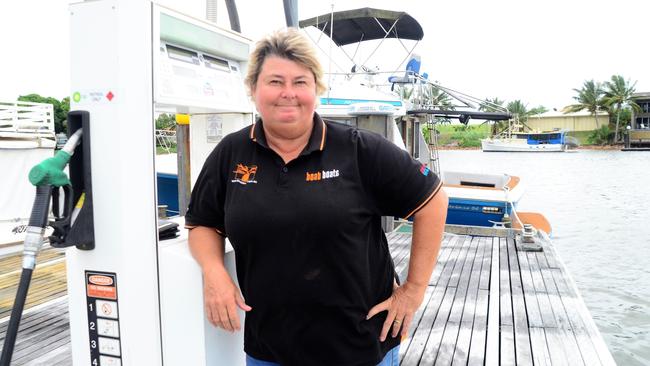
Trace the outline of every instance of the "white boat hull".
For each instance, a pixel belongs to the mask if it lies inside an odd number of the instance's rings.
[[[516,139],[485,139],[481,141],[482,151],[489,152],[561,152],[566,150],[566,145],[562,144],[527,144],[526,140]]]

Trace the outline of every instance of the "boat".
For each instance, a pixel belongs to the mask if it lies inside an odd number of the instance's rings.
[[[0,247],[16,244],[23,242],[35,194],[34,186],[15,183],[25,181],[31,168],[43,160],[54,155],[56,141],[53,117],[53,105],[47,104],[15,101],[17,102],[0,102],[0,164],[3,168],[3,178],[0,182],[0,191],[12,193],[0,195]]]
[[[558,152],[571,151],[576,148],[579,144],[576,138],[567,135],[568,130],[562,129],[555,129],[551,131],[523,131],[523,126],[519,123],[509,121],[509,124],[505,131],[492,137],[481,140],[482,151],[487,152]]]
[[[530,215],[516,215],[516,204],[523,196],[524,189],[519,177],[503,174],[482,174],[471,172],[440,172],[435,133],[429,133],[426,139],[423,129],[435,132],[435,124],[442,118],[454,118],[466,124],[470,119],[499,121],[513,118],[505,108],[495,105],[490,105],[492,112],[479,111],[476,107],[487,102],[428,80],[425,74],[420,75],[420,57],[413,53],[414,48],[404,47],[404,39],[417,42],[423,38],[422,28],[415,19],[406,13],[369,8],[362,8],[353,10],[339,11],[300,21],[301,29],[313,27],[324,34],[346,55],[345,46],[355,45],[358,50],[360,43],[379,39],[383,41],[396,39],[408,53],[409,60],[404,70],[382,71],[365,66],[368,60],[361,62],[348,56],[352,66],[347,73],[340,67],[338,72],[325,74],[329,87],[317,110],[323,119],[367,129],[381,134],[438,174],[443,182],[443,188],[449,197],[447,224],[488,227],[520,227],[529,222]],[[445,105],[436,104],[420,96],[428,89],[447,94],[455,102]],[[416,94],[408,101],[396,93],[396,86],[403,88],[408,85]],[[544,223],[544,231],[550,234],[550,226],[543,217],[535,222]],[[331,55],[327,55],[324,65],[332,63]],[[332,20],[336,27],[331,29]],[[318,49],[325,49],[317,44]]]

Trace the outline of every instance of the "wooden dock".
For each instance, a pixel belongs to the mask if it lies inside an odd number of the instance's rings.
[[[436,267],[430,281],[423,304],[414,318],[408,338],[402,341],[400,356],[402,366],[424,365],[616,365],[574,284],[549,241],[543,243],[543,252],[517,251],[517,239],[515,231],[486,229],[478,233],[446,234]],[[410,234],[393,232],[388,237],[397,272],[403,281],[407,276]],[[465,228],[459,227],[457,231],[462,232]]]
[[[402,341],[400,356],[402,366],[425,365],[616,365],[574,284],[550,242],[543,242],[543,252],[517,251],[518,239],[514,231],[488,229],[473,231],[458,227],[448,227],[439,257],[422,305],[414,318],[409,337]],[[49,286],[42,284],[35,287],[49,295],[33,296],[31,308],[23,317],[12,365],[71,365],[66,292],[60,290],[60,285]],[[389,243],[398,274],[402,280],[407,276],[411,233],[398,231],[388,234]],[[4,338],[8,317],[5,301],[13,301],[13,292],[5,289],[6,280],[3,276],[1,297],[3,314],[0,318],[0,340]],[[44,268],[34,272],[35,281],[50,272],[47,262],[39,258]],[[3,263],[16,259],[6,258],[0,261],[1,276],[12,271]],[[59,269],[59,275],[52,278],[65,281],[65,270]]]

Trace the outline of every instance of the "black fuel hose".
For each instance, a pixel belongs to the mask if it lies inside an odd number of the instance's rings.
[[[20,321],[31,279],[33,270],[31,269],[23,268],[16,297],[12,311],[5,338],[0,363],[1,366],[9,366],[11,362]]]
[[[36,260],[36,256],[42,245],[43,241],[43,232],[48,223],[49,205],[51,197],[52,187],[48,185],[42,185],[37,187],[36,194],[30,218],[24,245],[22,272],[4,341],[2,352],[0,359],[0,366],[9,366],[11,362],[19,326]]]

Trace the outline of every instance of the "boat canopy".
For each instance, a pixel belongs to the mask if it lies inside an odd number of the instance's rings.
[[[300,21],[298,25],[302,28],[314,26],[328,36],[330,36],[332,21],[335,25],[331,38],[337,46],[343,46],[364,41],[389,38],[406,39],[420,41],[424,35],[422,28],[418,22],[406,12],[402,12],[371,8],[361,8],[359,9],[335,12]]]

